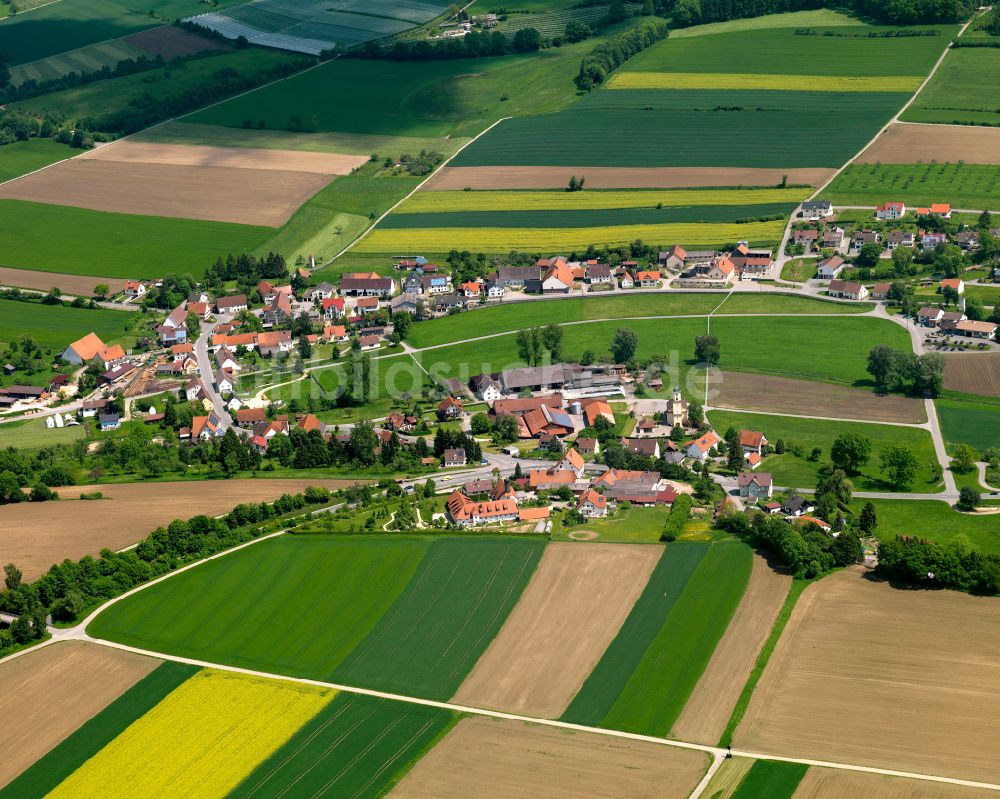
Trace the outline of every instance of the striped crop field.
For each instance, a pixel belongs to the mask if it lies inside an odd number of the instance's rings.
[[[296,731],[321,711],[337,694],[333,690],[206,669],[194,675],[133,724],[50,793],[49,799],[103,799],[114,796],[180,796],[216,799],[224,797],[294,735]]]
[[[619,190],[585,191],[439,191],[419,192],[397,209],[393,214],[437,213],[522,210],[532,211],[553,210],[592,210],[664,207],[759,205],[777,203],[798,203],[809,193],[807,189],[793,188],[733,189]]]
[[[376,229],[355,248],[356,253],[379,253],[419,251],[430,252],[447,252],[453,249],[487,252],[570,250],[589,246],[623,246],[637,240],[666,244],[679,243],[692,248],[719,246],[743,240],[751,241],[756,246],[780,241],[785,224],[784,219],[764,222],[730,223],[679,223],[628,225],[581,228],[490,228]]]
[[[625,71],[614,74],[608,82],[608,88],[624,90],[631,89],[657,90],[668,89],[701,90],[770,90],[783,91],[812,88],[826,92],[892,92],[909,93],[915,91],[923,80],[920,76],[847,76],[724,73],[666,72],[633,72]]]

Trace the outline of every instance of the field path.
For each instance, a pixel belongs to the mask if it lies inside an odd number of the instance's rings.
[[[453,697],[454,702],[544,717],[560,717],[621,627],[643,589],[663,550],[658,546],[582,545],[557,541],[549,544],[527,588],[499,633]]]
[[[726,631],[671,732],[673,737],[704,743],[714,743],[720,740],[737,701],[788,593],[791,583],[791,576],[774,571],[762,557],[754,554],[750,580],[743,597]]]

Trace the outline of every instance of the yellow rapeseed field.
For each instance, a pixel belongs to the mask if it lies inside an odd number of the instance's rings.
[[[162,797],[198,799],[221,799],[334,698],[336,692],[290,682],[252,677],[223,671],[203,670],[181,685],[82,766],[48,795],[48,799],[124,799],[128,797]]]
[[[755,245],[780,241],[785,224],[784,220],[763,222],[733,223],[675,223],[576,228],[448,228],[376,229],[357,245],[356,251],[372,253],[419,252],[437,253],[467,249],[473,252],[505,253],[511,250],[565,252],[584,249],[591,244],[598,246],[617,246],[629,244],[637,239],[653,244],[679,244],[690,248],[708,247],[746,240]]]
[[[809,194],[809,190],[793,188],[765,188],[761,189],[697,189],[611,190],[573,192],[559,191],[434,191],[418,193],[396,210],[397,214],[458,212],[467,211],[548,210],[568,210],[652,208],[660,204],[664,207],[705,206],[734,206],[781,203],[798,203]]]
[[[666,89],[773,90],[801,90],[835,92],[890,92],[911,93],[921,84],[921,76],[844,76],[683,72],[619,72],[612,76],[606,85],[612,89]]]

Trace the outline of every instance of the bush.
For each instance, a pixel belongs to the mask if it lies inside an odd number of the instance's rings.
[[[664,542],[670,542],[675,541],[682,532],[686,523],[690,517],[690,513],[692,505],[692,501],[690,496],[686,494],[681,494],[675,499],[667,518],[663,532],[659,539]]]

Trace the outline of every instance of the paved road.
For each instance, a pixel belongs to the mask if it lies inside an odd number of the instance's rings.
[[[209,340],[212,334],[211,327],[205,329],[196,341],[194,349],[200,373],[201,382],[213,406],[216,415],[220,418],[223,431],[228,430],[232,425],[232,420],[226,407],[225,401],[215,388],[213,380],[214,371],[213,364],[208,349]],[[235,428],[238,432],[242,432],[240,428]]]

